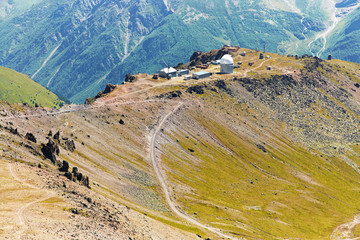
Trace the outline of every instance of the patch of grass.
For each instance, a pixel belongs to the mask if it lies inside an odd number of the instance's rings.
[[[265,239],[271,239],[275,237],[313,239],[327,239],[337,225],[356,213],[360,203],[359,184],[357,180],[357,173],[347,164],[337,157],[322,157],[320,153],[315,152],[311,153],[306,149],[281,135],[274,135],[270,144],[266,144],[266,153],[257,148],[254,141],[245,134],[237,132],[216,118],[194,113],[193,117],[220,145],[202,137],[202,132],[190,134],[179,129],[166,134],[171,138],[172,142],[163,146],[164,153],[161,157],[169,170],[167,176],[178,186],[174,190],[177,203],[189,214],[200,221],[221,228],[226,232],[232,232],[237,234]]]
[[[46,107],[55,108],[59,107],[65,103],[56,96],[56,95],[32,80],[26,75],[17,72],[8,68],[0,67],[0,99],[8,102],[15,103],[25,103],[31,106],[35,106],[35,104]]]

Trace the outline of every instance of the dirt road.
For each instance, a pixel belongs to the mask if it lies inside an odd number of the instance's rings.
[[[188,216],[180,211],[178,206],[174,203],[170,196],[168,188],[168,184],[165,177],[163,176],[160,163],[155,154],[155,146],[156,138],[166,122],[170,116],[174,114],[183,104],[181,102],[176,105],[176,107],[165,116],[164,116],[160,122],[152,135],[150,145],[150,156],[154,170],[155,170],[158,180],[163,191],[165,196],[165,199],[170,208],[177,216],[194,225],[201,228],[212,232],[225,239],[237,240],[238,238],[226,235],[219,230],[210,226],[205,225]]]
[[[337,227],[332,234],[330,238],[330,239],[335,240],[351,240],[360,239],[359,237],[357,238],[351,238],[351,236],[355,227],[360,224],[360,215],[358,215],[354,217],[354,218],[351,222],[345,223]]]
[[[30,207],[35,204],[45,201],[57,195],[54,193],[56,192],[48,191],[47,195],[39,199],[37,199],[26,204],[17,210],[16,214],[17,216],[17,221],[20,228],[15,234],[16,235],[16,239],[22,239],[22,236],[25,230],[29,228],[29,224],[27,223],[26,216],[26,209]],[[19,178],[13,168],[13,164],[9,163],[9,170],[12,176],[15,180],[19,182],[23,185],[31,189],[36,190],[43,190],[38,187],[34,185],[28,183],[24,180]]]

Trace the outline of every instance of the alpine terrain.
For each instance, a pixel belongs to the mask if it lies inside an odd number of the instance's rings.
[[[34,80],[58,94],[67,98],[76,103],[82,103],[90,95],[94,95],[109,83],[122,83],[126,73],[154,73],[168,64],[172,66],[187,60],[193,51],[206,51],[219,48],[222,44],[227,44],[285,54],[298,55],[307,54],[327,58],[328,53],[336,58],[360,63],[360,48],[357,40],[359,36],[359,1],[355,0],[262,0],[258,1],[242,0],[183,0],[140,0],[130,1],[121,0],[115,1],[95,0],[89,1],[79,0],[0,0],[0,64],[31,76]]]
[[[85,105],[68,105],[55,109],[10,103],[0,103],[0,203],[0,239],[255,239],[355,239],[360,237],[360,160],[360,64],[337,60],[322,60],[316,57],[288,56],[242,48],[224,46],[219,50],[196,52],[181,67],[192,69],[191,73],[205,78],[185,80],[181,77],[163,78],[143,73],[128,76],[124,85],[109,84],[93,98],[88,98]],[[234,73],[222,74],[216,61],[225,55],[228,62],[233,58],[235,65]],[[65,37],[61,45],[38,74],[45,72],[46,66],[66,52],[58,51],[68,43]],[[197,73],[206,67],[207,73]],[[173,8],[164,6],[167,13]]]

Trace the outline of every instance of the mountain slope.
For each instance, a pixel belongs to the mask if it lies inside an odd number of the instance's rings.
[[[214,74],[208,79],[184,81],[182,77],[154,80],[151,75],[137,74],[133,82],[117,86],[107,94],[103,94],[90,105],[70,105],[59,110],[47,111],[24,106],[20,113],[3,104],[0,110],[8,115],[1,120],[2,157],[21,170],[25,163],[35,166],[42,165],[41,175],[48,174],[55,177],[31,177],[54,190],[60,200],[49,205],[49,212],[60,212],[83,220],[83,228],[77,230],[80,236],[95,236],[91,229],[118,227],[111,236],[130,236],[128,230],[136,229],[136,220],[125,225],[127,214],[123,205],[146,215],[141,225],[150,231],[131,232],[139,239],[159,234],[158,239],[196,239],[195,233],[203,238],[220,239],[224,235],[230,239],[275,239],[279,238],[326,239],[358,238],[358,226],[346,232],[337,227],[354,219],[359,210],[359,157],[360,65],[339,60],[325,61],[315,58],[297,58],[265,53],[271,57],[260,60],[258,51],[242,48],[233,53],[236,62],[242,61],[242,66],[229,75],[216,74],[220,67],[212,64],[207,70]],[[83,180],[73,182],[64,177],[65,173],[57,170],[66,168],[67,176],[75,169],[90,179],[90,190],[83,187]],[[39,224],[35,218],[29,218],[28,225],[35,231],[45,231],[46,225]],[[45,159],[42,148],[56,145],[60,151]],[[15,223],[13,228],[7,224],[0,233],[15,236],[14,228],[26,228]],[[27,141],[23,136],[28,132],[34,133],[38,143]],[[219,51],[213,51],[197,58],[207,60],[217,55]],[[62,231],[49,231],[48,237],[61,237]],[[9,214],[6,218],[10,222],[14,221],[14,216]],[[70,229],[77,222],[71,221],[66,229]],[[160,230],[164,223],[169,227],[167,231]],[[75,208],[81,216],[68,210]],[[244,50],[248,53],[244,58],[240,55]],[[29,237],[31,233],[24,231],[22,235]],[[219,52],[223,54],[229,49],[224,48]],[[14,128],[18,129],[16,136],[12,133]],[[101,200],[88,201],[88,197]],[[65,209],[56,204],[68,205]],[[106,232],[99,232],[101,238]]]
[[[81,102],[104,87],[107,82],[120,83],[127,72],[155,72],[163,66],[162,57],[171,65],[186,61],[191,52],[198,50],[206,51],[226,43],[261,49],[265,43],[270,51],[287,51],[286,43],[303,39],[304,27],[301,20],[304,15],[308,24],[306,34],[310,37],[324,28],[320,19],[321,11],[317,14],[311,14],[310,8],[304,8],[304,12],[294,12],[289,5],[282,2],[276,6],[289,6],[285,8],[273,7],[274,4],[249,1],[216,1],[158,1],[152,0],[142,1],[120,2],[96,0],[91,2],[70,0],[64,1],[54,0],[48,3],[40,2],[33,6],[29,10],[0,22],[0,35],[0,64],[31,75],[35,80],[55,92],[77,102]]]
[[[358,39],[360,35],[360,9],[357,9],[350,14],[344,18],[343,22],[335,29],[329,40],[329,46],[327,52],[340,57],[346,60],[356,62],[360,62],[360,51]]]
[[[65,103],[61,100],[53,93],[32,80],[26,75],[17,72],[8,68],[0,67],[0,100],[9,102],[14,103],[26,103],[33,107],[36,104],[40,106],[55,108],[61,106]]]
[[[165,65],[163,60],[170,65],[188,61],[188,56],[195,51],[208,51],[224,44],[228,44],[263,50],[265,44],[268,51],[296,55],[309,54],[324,57],[333,52],[334,57],[359,62],[352,50],[357,48],[354,32],[350,34],[344,27],[356,24],[358,11],[354,11],[359,3],[355,1],[305,1],[283,0],[242,1],[234,0],[221,1],[217,0],[205,1],[190,0],[182,1],[175,0],[171,1],[148,0],[144,1],[111,1],[97,0],[93,1],[71,0],[62,1],[56,0],[49,1],[29,0],[23,7],[17,0],[10,4],[8,0],[1,1],[4,10],[7,5],[9,15],[0,21],[0,64],[30,75],[33,79],[60,95],[64,96],[77,103],[82,103],[90,95],[94,95],[109,83],[122,83],[126,73],[135,73],[139,72],[154,73]],[[338,34],[333,34],[334,28]]]
[[[27,73],[44,86],[48,87],[55,92],[70,98],[76,93],[87,90],[85,88],[92,84],[95,89],[91,91],[92,95],[100,89],[99,85],[103,84],[102,80],[111,69],[118,63],[126,59],[136,45],[142,40],[143,36],[149,33],[168,12],[165,5],[161,2],[150,3],[141,1],[132,2],[122,1],[118,2],[100,1],[69,1],[53,1],[48,4],[37,4],[30,10],[21,15],[1,23],[0,55],[2,56],[1,64],[12,67],[18,71]]]

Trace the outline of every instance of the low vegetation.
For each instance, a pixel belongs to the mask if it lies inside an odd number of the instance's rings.
[[[7,101],[13,103],[22,103],[27,104],[30,106],[40,106],[53,108],[57,108],[61,107],[64,103],[64,101],[60,100],[55,94],[48,90],[32,80],[26,75],[17,72],[8,68],[0,67],[0,100]]]

